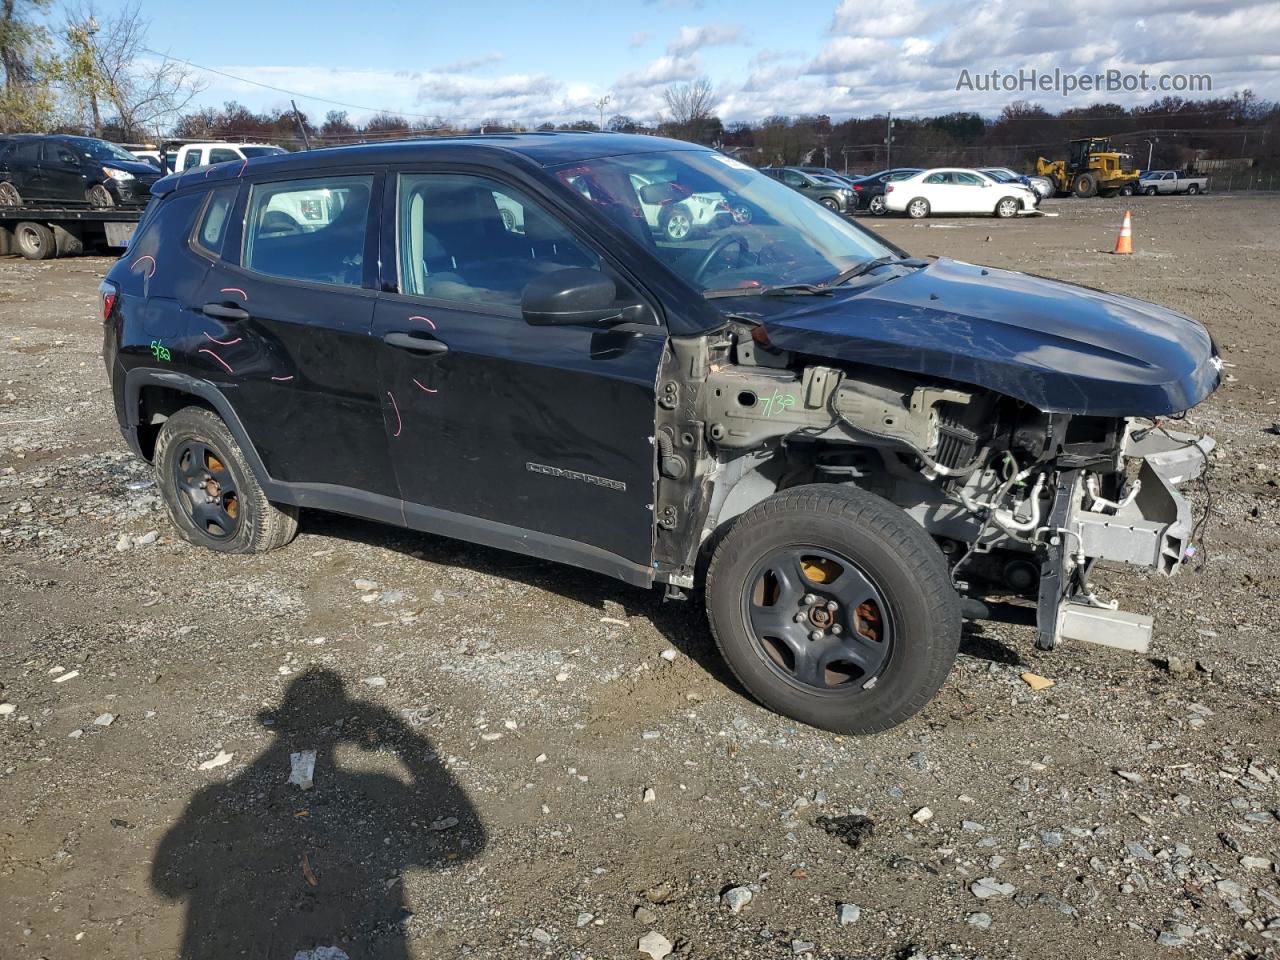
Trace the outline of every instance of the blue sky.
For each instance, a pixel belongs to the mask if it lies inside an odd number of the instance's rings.
[[[646,0],[594,4],[556,0],[522,3],[479,0],[409,4],[375,0],[270,3],[221,0],[215,4],[141,0],[151,48],[241,77],[330,100],[470,123],[486,118],[560,122],[596,116],[595,99],[608,95],[605,118],[619,112],[650,121],[661,116],[666,86],[705,74],[714,84],[719,112],[726,119],[758,119],[769,114],[826,113],[836,116],[976,110],[993,114],[1012,99],[1033,99],[1052,109],[1095,101],[1144,102],[1160,93],[1078,93],[1065,99],[1055,93],[955,90],[962,72],[1037,70],[1208,73],[1219,96],[1249,87],[1261,96],[1280,100],[1280,4],[1274,0],[1144,0],[1139,20],[1118,20],[1113,0],[987,0],[981,5],[953,0]],[[287,106],[286,95],[207,73],[204,105],[235,99],[258,109]],[[317,120],[333,105],[299,97],[299,106]],[[118,0],[98,0],[98,10],[106,15],[123,5]]]

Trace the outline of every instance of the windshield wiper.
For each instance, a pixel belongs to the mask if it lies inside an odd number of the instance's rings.
[[[912,267],[926,266],[928,262],[917,258],[900,258],[895,255],[888,255],[865,261],[839,274],[822,285],[829,288],[840,285],[865,274],[878,267],[891,264]]]
[[[791,283],[751,287],[729,288],[707,291],[702,294],[706,299],[743,296],[830,296],[833,292],[825,286],[808,283]]]

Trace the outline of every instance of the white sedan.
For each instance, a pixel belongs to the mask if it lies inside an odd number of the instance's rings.
[[[889,211],[904,212],[913,219],[921,219],[933,214],[985,214],[1005,218],[1036,212],[1038,198],[1033,190],[1019,183],[999,183],[992,178],[973,170],[954,168],[935,168],[886,184],[885,203]]]

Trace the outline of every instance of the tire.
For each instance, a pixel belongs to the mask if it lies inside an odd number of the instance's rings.
[[[733,221],[736,225],[747,225],[752,222],[754,215],[751,207],[743,203],[739,203],[731,206],[731,214]]]
[[[1145,196],[1151,197],[1156,196],[1158,192],[1156,187],[1150,186],[1143,191]]]
[[[693,229],[692,216],[685,210],[677,208],[668,212],[663,221],[662,226],[663,232],[667,239],[676,242],[682,241],[688,238]]]
[[[793,488],[768,498],[737,518],[714,552],[706,578],[707,613],[718,648],[742,685],[766,707],[805,723],[838,733],[867,734],[886,730],[917,714],[942,686],[956,657],[961,633],[960,605],[942,554],[927,532],[895,505],[857,488],[814,485]],[[867,665],[866,670],[840,658],[851,651]],[[787,642],[760,632],[770,629],[786,630]],[[786,584],[772,573],[786,569],[793,574]],[[806,660],[793,660],[796,649],[810,654]],[[799,597],[795,614],[786,613],[794,597]],[[858,603],[869,589],[872,598]],[[816,627],[834,620],[824,631]]]
[[[994,216],[1004,219],[1015,217],[1017,214],[1019,205],[1017,200],[1012,197],[1006,197],[997,202],[994,212]]]
[[[830,198],[825,197],[818,200],[822,205],[833,212],[839,212],[839,207],[836,201]]]
[[[1134,195],[1134,187],[1131,185],[1127,185],[1119,189],[1119,196],[1129,197]]]
[[[1100,190],[1098,193],[1099,196],[1110,199],[1115,197],[1119,194],[1119,189],[1109,189],[1105,190]]]
[[[10,182],[0,182],[0,207],[19,207],[23,205],[23,200],[17,188]]]
[[[47,225],[26,221],[18,224],[14,229],[15,238],[18,250],[25,258],[32,260],[47,260],[56,256],[56,242],[54,233]]]
[[[1187,190],[1187,196],[1194,196],[1200,194],[1200,187],[1196,184],[1190,184]]]
[[[97,209],[110,209],[115,206],[115,202],[110,192],[104,184],[96,184],[86,189],[86,200],[91,207]]]
[[[158,434],[153,458],[157,485],[164,498],[170,517],[184,539],[195,545],[226,553],[262,553],[284,545],[293,539],[297,530],[297,508],[268,502],[240,448],[220,417],[204,407],[184,407],[165,421]]]
[[[885,199],[883,195],[878,195],[871,198],[869,202],[868,208],[871,213],[876,216],[884,216],[888,211]]]
[[[918,197],[911,200],[906,207],[906,212],[909,217],[913,219],[922,219],[926,218],[930,215],[931,209],[930,205],[926,199]]]
[[[500,208],[500,214],[505,230],[509,233],[515,233],[516,223],[514,213],[508,209],[504,208]]]
[[[1072,186],[1074,195],[1080,198],[1088,198],[1097,195],[1097,180],[1092,174],[1079,174],[1075,179]]]

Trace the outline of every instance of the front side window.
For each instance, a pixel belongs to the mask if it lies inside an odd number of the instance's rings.
[[[963,172],[956,172],[952,174],[957,184],[969,186],[981,186],[984,180],[976,175]]]
[[[373,182],[371,175],[310,178],[253,185],[246,215],[243,265],[254,272],[302,281],[360,287],[363,277],[363,259]]]
[[[572,267],[600,269],[600,258],[578,241],[562,222],[515,188],[478,176],[443,174],[402,174],[398,186],[398,243],[400,292],[410,295],[503,308],[518,308],[525,286],[539,274]]]
[[[656,258],[698,291],[706,292],[794,283],[822,283],[867,260],[894,254],[894,250],[877,237],[795,191],[733,158],[708,150],[678,150],[615,156],[574,162],[552,168],[551,172],[563,184],[568,203],[587,204],[653,253]],[[670,230],[671,215],[683,211],[687,229]]]
[[[183,159],[181,169],[185,170],[199,165],[201,160],[202,152],[200,149],[193,149],[187,151]]]

